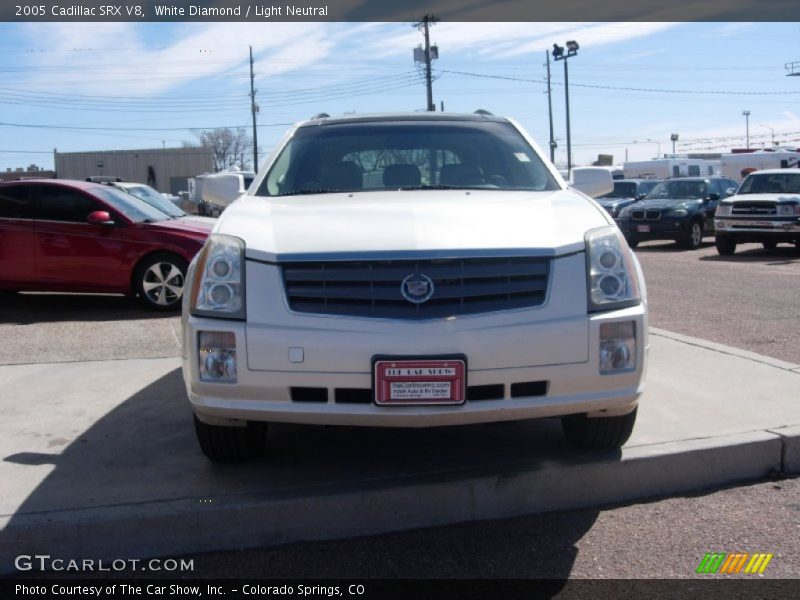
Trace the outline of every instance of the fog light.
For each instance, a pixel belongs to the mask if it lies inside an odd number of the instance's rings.
[[[599,368],[600,374],[607,374],[634,370],[636,366],[636,345],[635,322],[631,321],[607,323],[600,324],[599,361]]]
[[[219,383],[236,383],[237,379],[236,349],[235,336],[232,332],[199,332],[198,341],[198,355],[200,378],[203,381]]]

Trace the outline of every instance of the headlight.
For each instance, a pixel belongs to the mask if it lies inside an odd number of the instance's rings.
[[[220,318],[245,319],[245,293],[244,260],[245,244],[240,238],[224,235],[211,235],[207,241],[198,258],[193,281],[190,302],[190,310],[193,315]]]
[[[719,217],[730,216],[732,213],[732,204],[719,204],[715,212],[715,216]]]
[[[800,205],[778,204],[776,212],[778,216],[792,216],[795,214],[800,214]]]
[[[590,231],[586,235],[588,303],[589,312],[615,309],[639,304],[641,300],[637,276],[630,250],[618,228],[614,227],[604,227]]]
[[[687,215],[688,211],[685,209],[680,208],[678,209],[673,209],[668,212],[669,216],[678,217],[683,217]]]

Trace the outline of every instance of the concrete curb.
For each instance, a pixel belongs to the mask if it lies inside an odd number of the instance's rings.
[[[48,554],[54,557],[139,558],[267,546],[305,540],[322,540],[567,509],[604,505],[716,487],[735,482],[762,478],[786,464],[800,465],[800,426],[779,432],[760,431],[712,438],[640,446],[586,460],[542,468],[527,464],[505,465],[500,473],[497,469],[368,480],[345,486],[324,486],[225,496],[207,504],[196,498],[43,513],[19,514],[0,520],[0,574],[13,570],[13,557],[22,554]]]
[[[782,443],[782,472],[786,475],[800,475],[800,425],[777,428],[768,431],[781,437]]]
[[[800,373],[800,364],[791,363],[749,351],[721,344],[707,340],[684,335],[657,328],[650,327],[649,330],[650,335],[661,337],[714,351],[764,364],[785,370]]]

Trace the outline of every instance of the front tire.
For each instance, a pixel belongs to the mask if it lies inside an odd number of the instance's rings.
[[[185,279],[188,267],[187,261],[177,255],[169,253],[158,253],[148,257],[140,263],[136,270],[134,277],[134,285],[136,293],[145,306],[153,310],[166,311],[180,308],[185,285]]]
[[[267,427],[265,423],[255,422],[248,422],[246,427],[235,427],[211,425],[204,423],[194,416],[195,431],[201,449],[205,456],[213,462],[242,462],[254,459],[262,454],[265,446],[267,435]]]
[[[567,440],[572,446],[582,449],[601,450],[618,449],[628,441],[632,432],[636,420],[637,408],[630,413],[622,416],[589,418],[585,414],[565,416],[561,418],[563,431]]]
[[[687,233],[679,242],[682,247],[687,249],[694,250],[700,248],[703,238],[703,227],[702,222],[698,220],[695,220],[691,222],[689,231]]]
[[[639,244],[639,240],[635,239],[626,238],[627,243],[630,248],[632,249],[636,248]]]
[[[737,246],[736,242],[729,238],[716,236],[715,240],[715,244],[719,254],[723,256],[730,256],[734,254]]]

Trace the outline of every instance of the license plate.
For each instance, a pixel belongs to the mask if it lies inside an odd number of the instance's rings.
[[[463,404],[465,400],[466,382],[466,364],[464,359],[379,359],[374,362],[374,399],[376,405],[446,405]]]
[[[636,230],[640,233],[646,233],[650,232],[650,226],[648,225],[637,225]]]

